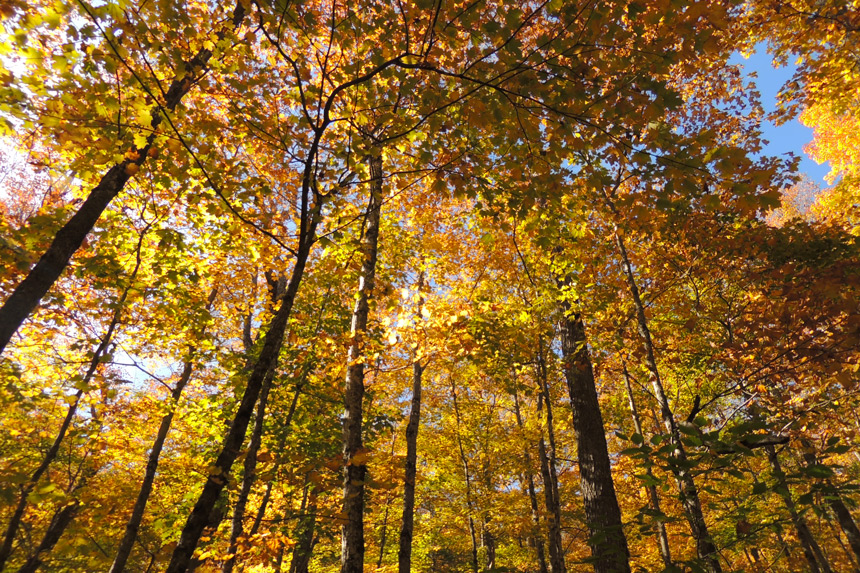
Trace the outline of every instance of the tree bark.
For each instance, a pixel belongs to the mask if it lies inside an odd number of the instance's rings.
[[[341,573],[363,573],[365,548],[363,527],[364,493],[367,468],[362,437],[365,360],[364,350],[366,345],[369,304],[374,288],[382,194],[382,157],[380,148],[374,148],[368,161],[370,170],[370,197],[367,212],[367,225],[363,250],[363,258],[356,303],[352,316],[351,341],[347,358],[347,370],[345,392],[345,412],[343,424],[343,462],[345,466],[343,486],[343,509],[345,516],[342,533]]]
[[[173,111],[178,104],[196,82],[212,56],[212,51],[203,47],[184,67],[188,71],[180,78],[174,80],[166,91],[164,106],[156,105],[150,111],[152,119],[150,125],[152,130],[143,147],[136,150],[138,158],[134,160],[126,159],[110,168],[95,188],[91,191],[78,210],[58,232],[51,244],[25,278],[15,289],[0,308],[0,355],[23,322],[35,309],[43,297],[67,267],[71,258],[83,242],[111,201],[119,194],[130,177],[125,168],[130,164],[143,165],[158,133],[158,128],[163,120],[163,109]],[[242,3],[238,1],[232,16],[233,30],[240,26],[245,16],[245,10]],[[219,38],[226,35],[221,31]]]
[[[637,327],[646,352],[646,365],[651,376],[652,388],[660,406],[662,419],[674,449],[671,456],[672,470],[676,477],[682,504],[696,544],[698,557],[703,561],[708,573],[722,573],[717,550],[707,527],[694,478],[689,471],[686,453],[679,430],[663,386],[657,363],[649,326],[644,307],[622,236],[616,224],[614,231],[614,236],[636,313]],[[606,195],[607,204],[617,217],[617,211]]]
[[[163,416],[148,458],[143,480],[129,520],[126,525],[124,536],[120,543],[114,560],[110,569],[110,573],[122,573],[132,552],[147,504],[152,491],[162,449],[173,420],[176,407],[184,389],[189,381],[193,371],[193,362],[189,359],[184,365],[181,375],[171,393],[171,406],[167,414]],[[217,294],[217,288],[213,288],[209,295],[206,307],[208,311],[211,307]]]
[[[636,404],[632,386],[630,380],[630,376],[625,363],[622,363],[623,372],[628,398],[630,410],[636,433],[644,437],[643,429]],[[660,551],[665,567],[668,569],[673,566],[667,532],[664,521],[659,516],[656,520],[656,527]],[[655,479],[652,470],[650,466],[646,466],[645,471],[646,475],[649,479],[649,484],[646,488],[649,496],[651,507],[657,514],[662,514],[658,492],[654,483]]]
[[[235,504],[231,525],[231,531],[228,549],[229,556],[222,566],[222,573],[232,573],[235,566],[239,540],[244,535],[244,519],[248,500],[256,478],[256,468],[257,456],[260,448],[264,426],[265,414],[268,398],[275,374],[276,369],[272,368],[264,380],[257,406],[255,421],[249,445],[243,463],[243,478],[241,488]]]
[[[289,573],[308,573],[308,565],[313,552],[317,505],[316,492],[312,483],[307,483],[300,510],[301,514],[295,535],[297,541],[293,551]]]
[[[859,563],[860,563],[860,531],[849,509],[844,503],[839,495],[835,491],[832,493],[827,493],[824,497],[831,510],[835,516],[849,543]],[[811,452],[804,452],[803,456],[804,460],[809,466],[818,463],[815,454]],[[828,479],[825,484],[834,490],[833,485]]]
[[[93,355],[86,371],[78,386],[78,390],[74,396],[55,439],[39,465],[21,489],[20,496],[6,529],[2,545],[0,545],[0,572],[4,569],[7,561],[12,552],[15,539],[28,503],[28,497],[56,457],[75,416],[81,400],[100,364],[103,356],[111,341],[116,328],[119,324],[124,306],[133,283],[141,264],[141,258],[140,251],[146,230],[141,233],[136,249],[136,263],[129,277],[128,284],[123,290],[107,329]]]
[[[248,425],[267,373],[276,367],[286,328],[304,271],[311,248],[315,240],[315,232],[319,219],[319,203],[312,209],[307,209],[304,198],[302,213],[307,213],[309,218],[302,220],[299,242],[292,274],[278,311],[271,321],[259,355],[250,374],[238,408],[213,467],[213,471],[207,477],[204,487],[187,520],[167,568],[166,573],[183,573],[187,570],[209,516],[227,482],[227,477],[243,444]],[[308,161],[302,195],[307,196],[310,176],[309,171],[312,162]],[[316,156],[313,148],[308,158]]]
[[[628,548],[613,482],[606,438],[582,316],[573,310],[568,303],[563,303],[562,338],[562,352],[564,360],[564,370],[573,416],[574,431],[576,435],[582,492],[594,570],[598,573],[626,573],[630,571]]]
[[[539,569],[539,573],[549,573],[548,571],[545,553],[545,542],[540,532],[540,519],[536,491],[534,482],[534,478],[531,472],[531,460],[529,448],[527,446],[524,450],[524,457],[526,464],[526,480],[530,502],[531,511],[535,529],[535,533],[533,537]],[[518,398],[518,394],[515,388],[513,395],[516,420],[521,433],[524,425]]]
[[[544,489],[544,496],[548,517],[548,538],[549,544],[550,566],[552,573],[565,573],[566,569],[561,533],[561,514],[558,484],[553,410],[548,386],[547,375],[543,354],[543,342],[540,338],[538,352],[536,356],[536,375],[539,392],[537,409],[540,416],[545,404],[546,410],[545,425],[547,437],[549,441],[549,449],[543,433],[543,429],[538,445],[538,453],[541,465],[541,472]]]
[[[791,518],[806,559],[809,564],[812,573],[832,573],[829,563],[813,536],[804,518],[800,515],[792,498],[774,446],[766,446],[767,455],[771,465],[773,474],[777,482],[777,491],[782,498]]]
[[[471,474],[467,458],[460,433],[462,425],[457,396],[456,387],[453,377],[450,377],[453,404],[455,414],[457,443],[461,461],[463,467],[466,490],[466,502],[467,508],[468,524],[471,540],[471,560],[470,562],[472,573],[478,573],[479,569],[477,535],[473,516],[474,512],[472,496],[471,478]]]
[[[407,451],[405,460],[403,510],[401,527],[399,539],[398,566],[399,573],[411,573],[412,547],[413,538],[415,491],[417,472],[417,442],[420,419],[423,368],[417,355],[417,348],[416,355],[413,360],[413,387],[410,414],[405,434]],[[418,289],[420,293],[424,285],[424,272],[422,268],[418,280]],[[419,294],[418,321],[422,318],[423,294]]]
[[[62,535],[77,515],[81,506],[80,500],[75,499],[59,510],[56,511],[51,520],[36,551],[32,554],[18,570],[18,573],[34,573],[43,563],[45,557],[54,547]],[[96,475],[98,469],[91,468],[83,471],[76,483],[71,484],[67,491],[70,495],[84,487],[89,479]]]

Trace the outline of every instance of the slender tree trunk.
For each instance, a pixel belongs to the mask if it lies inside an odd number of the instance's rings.
[[[243,463],[243,478],[241,488],[235,504],[231,525],[231,531],[228,549],[229,556],[222,566],[222,573],[231,573],[235,567],[239,541],[244,533],[244,521],[247,504],[256,478],[256,467],[257,457],[261,444],[264,427],[265,413],[269,394],[275,374],[275,367],[267,375],[260,392],[252,435]]]
[[[265,514],[269,502],[270,502],[273,483],[271,480],[267,482],[264,494],[255,516],[249,536],[253,536],[258,532]],[[310,367],[306,367],[303,372],[299,383],[296,385],[295,390],[284,426],[285,430],[290,428],[291,424],[297,405],[300,394],[306,382],[306,378]],[[283,451],[286,441],[287,434],[285,432],[278,443],[277,451]]]
[[[76,499],[55,513],[37,549],[18,570],[18,573],[33,573],[41,566],[45,557],[54,547],[67,527],[73,520],[77,514],[80,508],[80,502]]]
[[[250,374],[238,408],[224,441],[220,452],[206,481],[203,489],[187,520],[167,568],[166,573],[183,573],[187,570],[202,533],[208,522],[209,516],[227,482],[227,477],[243,444],[248,425],[267,373],[276,366],[286,328],[304,271],[311,248],[315,240],[315,232],[319,219],[320,203],[310,210],[303,198],[303,213],[307,213],[307,218],[303,219],[295,261],[291,277],[279,309],[271,321],[259,355]],[[309,192],[309,176],[306,172],[302,196],[306,197]]]
[[[341,573],[363,573],[365,548],[364,543],[364,492],[367,469],[362,436],[365,362],[366,358],[364,351],[366,342],[370,299],[373,295],[378,246],[379,225],[382,196],[382,151],[376,147],[369,158],[370,176],[370,197],[367,212],[367,225],[363,249],[364,253],[356,303],[352,316],[351,341],[347,358],[347,369],[345,393],[345,414],[343,424],[343,460],[345,465],[343,487],[343,509],[346,520],[342,528]]]
[[[56,457],[68,431],[74,419],[81,400],[93,377],[97,371],[105,352],[112,340],[115,330],[119,323],[130,290],[141,264],[141,256],[140,251],[147,228],[140,235],[136,249],[136,263],[129,277],[128,284],[122,292],[111,320],[106,331],[92,357],[85,373],[78,386],[79,390],[74,395],[60,428],[51,446],[36,469],[25,484],[21,488],[20,496],[6,529],[0,551],[0,572],[4,569],[7,561],[12,552],[15,539],[28,503],[28,497]]]
[[[293,396],[284,425],[284,431],[277,445],[276,451],[280,452],[284,450],[288,434],[298,403],[299,398],[302,391],[307,382],[307,378],[313,366],[313,361],[310,357],[305,360],[302,368],[299,380],[296,384]],[[249,535],[253,536],[258,532],[265,514],[272,493],[273,481],[267,482],[264,494],[255,516]],[[320,308],[314,336],[318,334],[321,328],[325,306],[325,302]]]
[[[528,491],[532,516],[535,528],[535,533],[533,537],[537,556],[540,573],[548,573],[545,551],[545,542],[540,530],[540,520],[538,504],[534,480],[531,470],[531,460],[529,448],[527,446],[524,451],[524,457],[526,464],[526,482],[528,487]],[[515,414],[518,426],[522,433],[524,425],[518,398],[518,394],[515,388],[514,393],[514,400]]]
[[[58,231],[52,243],[26,277],[15,289],[0,308],[0,354],[23,322],[35,309],[43,297],[67,267],[71,259],[111,201],[119,194],[130,177],[126,169],[129,164],[143,165],[158,133],[158,128],[163,120],[163,110],[173,111],[178,104],[204,72],[213,52],[203,47],[185,66],[187,72],[172,82],[166,93],[163,107],[157,105],[150,110],[152,119],[150,125],[152,130],[144,146],[136,150],[137,159],[126,159],[110,168],[67,223]],[[233,12],[232,29],[238,28],[245,17],[245,10],[242,3],[238,2]],[[219,40],[226,32],[219,32]]]
[[[420,419],[423,368],[416,347],[416,355],[413,360],[413,384],[412,399],[409,420],[406,430],[406,442],[407,450],[406,454],[404,478],[403,514],[399,539],[398,566],[399,573],[411,573],[412,550],[414,517],[415,491],[417,472],[417,442]],[[416,321],[422,318],[423,295],[419,294],[419,305]],[[418,280],[418,289],[420,293],[424,285],[424,272],[422,268]]]
[[[152,491],[162,449],[173,420],[176,408],[183,391],[190,379],[193,371],[193,362],[189,359],[184,365],[181,375],[171,393],[171,406],[167,414],[163,416],[154,442],[147,460],[144,477],[137,498],[126,526],[124,535],[119,546],[109,573],[122,573],[131,554],[148,501]],[[206,307],[208,311],[211,307],[217,294],[217,287],[210,292]]]
[[[849,509],[844,503],[839,495],[835,491],[825,495],[825,499],[832,511],[845,535],[855,555],[860,563],[860,531]],[[813,465],[817,463],[816,455],[810,451],[803,454],[804,461],[809,465]],[[825,483],[833,489],[833,484],[828,481]]]
[[[37,549],[18,570],[18,573],[33,573],[42,566],[45,557],[49,554],[78,513],[81,506],[80,500],[74,499],[62,508],[55,512],[49,524]],[[97,469],[83,470],[79,479],[67,489],[67,494],[72,495],[77,491],[83,488],[89,480],[97,473]]]
[[[301,513],[295,534],[297,541],[293,551],[289,573],[308,573],[308,565],[313,552],[315,526],[316,522],[317,501],[315,487],[311,482],[306,483],[301,506]]]
[[[813,536],[804,518],[800,515],[792,498],[774,446],[770,445],[765,447],[772,467],[773,474],[777,482],[778,491],[784,502],[795,528],[805,556],[809,564],[812,573],[832,573],[829,563]]]
[[[539,388],[539,392],[537,409],[540,416],[545,404],[546,408],[545,427],[549,445],[548,449],[543,430],[538,445],[538,454],[540,459],[542,480],[544,485],[544,495],[548,518],[548,538],[549,544],[550,566],[552,573],[565,573],[566,567],[561,532],[561,515],[556,464],[556,453],[553,411],[546,376],[547,375],[543,358],[543,342],[541,338],[536,359],[536,376]]]
[[[616,226],[614,230],[614,237],[635,309],[638,329],[646,352],[646,365],[650,373],[653,390],[660,406],[662,419],[674,448],[671,461],[678,485],[681,501],[694,538],[696,542],[697,553],[709,573],[722,573],[718,552],[707,527],[694,478],[689,471],[686,453],[676,421],[664,389],[657,364],[649,326],[644,307],[621,233]],[[614,206],[607,197],[607,202],[614,214],[618,216]]]
[[[466,489],[466,499],[468,519],[468,524],[471,540],[471,569],[473,573],[478,573],[479,569],[477,535],[473,516],[474,512],[471,483],[471,474],[461,435],[461,420],[455,383],[452,376],[450,379],[455,416],[458,448],[463,469]]]
[[[628,548],[613,482],[606,438],[582,316],[564,302],[563,306],[564,316],[562,323],[562,352],[564,360],[564,372],[573,415],[573,422],[577,443],[582,492],[594,569],[598,573],[626,573],[630,571]]]
[[[623,373],[628,397],[629,405],[636,433],[644,437],[643,429],[636,404],[632,386],[630,380],[630,376],[625,363],[622,363]],[[663,519],[658,517],[656,520],[656,526],[660,551],[664,564],[667,569],[672,567],[673,565],[666,527]],[[659,497],[656,487],[654,484],[655,480],[651,466],[646,466],[645,471],[646,475],[649,479],[649,484],[646,488],[649,498],[652,510],[658,515],[662,515]]]

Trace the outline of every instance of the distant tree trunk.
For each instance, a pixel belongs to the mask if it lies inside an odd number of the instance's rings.
[[[399,573],[411,573],[415,494],[417,471],[417,442],[420,420],[423,369],[416,347],[416,354],[413,359],[413,382],[412,399],[409,420],[405,433],[407,450],[406,454],[404,478],[403,512],[399,539],[398,566]],[[424,269],[421,269],[418,280],[417,290],[421,293],[424,285]],[[419,306],[417,314],[417,320],[421,320],[423,303],[423,293],[419,295]]]
[[[860,561],[860,531],[849,509],[844,503],[839,495],[835,491],[824,496],[826,501],[837,520],[847,539],[859,563]],[[803,456],[805,462],[809,465],[813,465],[817,463],[816,455],[811,452],[804,452]],[[835,490],[831,482],[827,481],[825,483]]]
[[[317,505],[317,497],[314,484],[308,481],[305,486],[300,512],[301,512],[295,534],[296,542],[292,556],[289,573],[308,573],[309,562],[313,552]]]
[[[530,449],[527,445],[523,454],[527,469],[526,472],[526,481],[528,488],[532,518],[535,528],[535,532],[533,539],[539,566],[539,573],[549,573],[548,571],[545,553],[545,542],[540,530],[540,518],[534,478],[531,472],[531,462]],[[523,431],[524,425],[516,389],[514,389],[514,402],[516,421],[521,432]]]
[[[455,415],[457,442],[462,466],[463,466],[466,491],[466,499],[468,520],[468,524],[471,540],[471,569],[473,573],[478,573],[479,569],[477,535],[473,516],[474,512],[471,483],[471,474],[461,435],[461,418],[459,408],[455,383],[453,377],[450,378],[452,393],[452,397]]]
[[[343,425],[343,461],[345,465],[343,487],[343,510],[345,514],[345,522],[342,529],[341,573],[363,573],[365,548],[364,543],[364,492],[367,469],[362,437],[365,360],[364,350],[366,342],[370,299],[373,294],[378,247],[379,227],[383,185],[381,148],[374,148],[369,158],[370,176],[370,196],[367,212],[367,224],[363,248],[363,258],[356,303],[352,314],[351,341],[347,358],[347,369],[344,406],[345,410]]]
[[[177,405],[183,391],[190,379],[193,371],[193,362],[189,359],[185,364],[182,372],[171,393],[171,406],[167,414],[163,416],[155,439],[149,454],[144,476],[137,498],[126,526],[124,535],[119,546],[109,573],[120,573],[124,571],[136,540],[149,497],[152,491],[162,449],[173,420]],[[208,311],[211,307],[217,294],[217,287],[211,290],[206,305]]]
[[[681,501],[697,547],[697,553],[709,573],[722,573],[717,549],[708,530],[698,492],[694,479],[688,468],[688,461],[678,426],[663,387],[645,310],[622,236],[616,224],[614,231],[614,237],[635,310],[638,330],[646,352],[646,365],[651,376],[652,387],[660,407],[662,419],[674,448],[671,456],[672,470],[677,480]],[[606,194],[606,202],[617,217],[618,213]]]
[[[782,498],[788,511],[812,573],[832,573],[829,563],[813,536],[805,520],[799,513],[793,500],[789,489],[774,446],[770,445],[765,447],[772,469],[773,475],[777,482],[778,492]]]
[[[116,328],[119,324],[127,298],[141,265],[141,250],[143,239],[149,226],[140,234],[136,249],[136,262],[128,280],[128,284],[123,290],[118,300],[117,305],[107,329],[89,362],[86,372],[78,384],[79,390],[74,394],[63,421],[53,443],[44,456],[40,464],[21,488],[18,501],[7,526],[2,545],[0,545],[0,571],[4,570],[6,562],[11,554],[16,536],[25,512],[30,494],[56,457],[68,431],[76,415],[81,399],[102,362],[102,358],[111,342]]]
[[[231,531],[228,549],[229,556],[222,566],[222,573],[232,573],[236,562],[239,541],[244,533],[244,520],[247,503],[256,479],[256,469],[257,457],[261,444],[264,427],[265,413],[270,390],[276,372],[274,367],[267,375],[263,383],[259,399],[251,438],[243,464],[243,478],[241,488],[235,504],[231,525]]]
[[[643,429],[636,404],[632,386],[630,380],[630,375],[627,369],[626,364],[622,363],[623,374],[628,395],[628,399],[635,430],[637,434],[644,437]],[[667,569],[673,566],[667,532],[663,519],[658,517],[656,520],[656,526],[658,537],[660,551],[664,564]],[[658,492],[654,484],[655,479],[650,465],[645,467],[645,473],[649,480],[649,485],[646,486],[649,496],[651,507],[658,515],[662,514]]]
[[[15,289],[0,308],[0,355],[23,322],[35,309],[44,296],[68,266],[71,259],[111,201],[119,194],[130,177],[126,169],[130,164],[143,165],[158,133],[158,128],[163,120],[162,107],[158,105],[151,109],[150,133],[143,147],[136,149],[137,159],[127,158],[110,168],[80,206],[78,210],[57,233],[49,247],[24,279]],[[172,112],[184,96],[196,83],[212,56],[212,51],[202,47],[195,56],[185,64],[186,73],[172,81],[164,98],[164,108]],[[241,25],[246,13],[242,3],[238,2],[233,12],[232,26],[235,30]],[[222,39],[227,32],[219,32],[218,37]],[[0,554],[0,570],[3,561]]]
[[[542,480],[544,485],[544,495],[548,518],[548,536],[551,573],[565,573],[566,569],[561,533],[561,514],[556,463],[556,455],[554,421],[551,397],[549,392],[546,368],[543,353],[543,340],[540,338],[538,351],[535,356],[536,362],[536,376],[539,388],[539,392],[537,408],[539,415],[546,406],[545,426],[547,434],[545,439],[543,431],[538,444],[538,454],[540,459]],[[548,449],[546,439],[550,440]]]
[[[623,528],[620,510],[615,492],[604,428],[582,316],[565,302],[563,306],[563,318],[561,322],[564,370],[573,416],[573,422],[577,443],[582,493],[594,569],[598,573],[626,573],[630,572],[628,547]]]
[[[286,328],[311,249],[315,241],[315,235],[321,205],[309,206],[305,198],[310,192],[310,161],[308,161],[303,186],[303,212],[308,215],[301,223],[297,250],[292,274],[278,311],[272,319],[265,335],[260,353],[250,374],[238,408],[223,443],[221,451],[215,461],[196,503],[187,520],[165,573],[184,573],[188,567],[201,535],[209,520],[210,515],[227,481],[227,477],[243,444],[248,426],[267,373],[276,367]],[[313,148],[308,157],[315,157]]]

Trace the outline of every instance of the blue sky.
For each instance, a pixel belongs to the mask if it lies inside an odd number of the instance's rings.
[[[820,186],[828,186],[824,179],[829,170],[828,164],[819,165],[805,154],[803,150],[804,145],[811,141],[813,136],[812,130],[802,125],[799,120],[795,119],[780,126],[767,122],[763,127],[764,138],[770,141],[764,152],[770,155],[778,155],[788,152],[793,152],[801,158],[799,170]],[[746,60],[739,53],[732,57],[731,62],[743,65],[746,72],[757,72],[756,84],[761,94],[762,105],[768,113],[774,110],[779,89],[792,75],[795,68],[791,65],[777,69],[773,68],[771,56],[766,53],[765,45],[759,45],[758,50]]]

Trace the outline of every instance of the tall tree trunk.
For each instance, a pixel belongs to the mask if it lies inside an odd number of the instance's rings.
[[[628,547],[622,524],[621,514],[614,487],[605,433],[582,316],[567,303],[563,303],[564,318],[561,323],[564,370],[573,416],[574,431],[576,435],[582,492],[594,569],[598,573],[626,573],[630,571]]]
[[[777,482],[777,491],[782,498],[788,511],[812,573],[832,573],[829,563],[813,536],[804,518],[799,513],[793,500],[789,489],[774,446],[770,445],[765,447],[771,465],[773,474]]]
[[[270,480],[267,482],[264,494],[255,516],[249,535],[252,536],[258,532],[265,515],[266,510],[271,498],[272,487],[274,482]],[[299,382],[296,386],[287,417],[284,423],[284,430],[289,429],[297,406],[299,397],[306,381],[310,368],[306,365]],[[278,442],[277,451],[283,451],[286,443],[287,433],[285,431]]]
[[[162,449],[173,420],[176,408],[183,391],[190,379],[193,371],[193,362],[189,359],[185,364],[182,372],[171,393],[171,406],[167,414],[163,416],[148,458],[144,476],[137,498],[126,526],[124,535],[120,543],[114,560],[110,569],[110,573],[122,573],[131,554],[148,501],[152,491]],[[217,287],[211,290],[206,305],[208,311],[211,307],[217,294]]]
[[[541,473],[544,486],[544,495],[548,518],[548,534],[550,561],[550,566],[552,573],[565,573],[566,567],[561,532],[561,514],[558,484],[554,424],[552,404],[548,386],[547,374],[543,354],[543,342],[540,338],[538,352],[536,356],[536,376],[539,388],[539,392],[537,409],[540,416],[545,404],[546,410],[545,425],[546,431],[546,439],[543,430],[538,445],[538,453],[541,465]],[[545,440],[549,439],[549,449]]]
[[[629,406],[636,433],[644,437],[641,421],[636,404],[630,377],[626,364],[622,362],[623,374],[628,395]],[[660,551],[664,564],[667,569],[671,568],[673,565],[666,527],[662,518],[658,517],[656,520],[656,527]],[[649,485],[646,486],[652,510],[658,515],[662,515],[659,497],[655,484],[655,479],[650,465],[645,467],[645,473],[649,480]]]
[[[55,513],[44,535],[42,540],[36,550],[18,570],[18,573],[34,573],[42,564],[45,557],[54,547],[67,527],[73,520],[77,514],[80,508],[80,501],[75,500],[64,507]]]
[[[411,573],[412,549],[414,516],[415,491],[417,472],[417,441],[419,429],[421,402],[423,368],[418,353],[418,346],[413,361],[413,385],[411,406],[409,418],[405,434],[407,450],[406,454],[404,478],[403,512],[399,539],[398,566],[399,573]],[[423,304],[423,293],[419,295],[419,305],[416,320],[421,320]],[[424,270],[421,269],[418,280],[418,289],[420,294],[424,285]]]
[[[855,555],[860,563],[860,531],[850,511],[828,480],[826,483],[834,491],[825,495],[825,499],[831,510],[835,516],[849,543]],[[804,461],[809,465],[813,465],[817,463],[816,454],[806,451],[803,455]]]
[[[66,415],[52,444],[39,465],[21,489],[18,501],[5,531],[3,542],[0,546],[0,572],[4,569],[7,561],[12,552],[15,539],[28,503],[29,496],[43,475],[48,469],[58,454],[67,433],[74,419],[81,400],[85,392],[97,371],[105,352],[112,340],[116,328],[119,324],[124,306],[141,264],[141,248],[144,237],[149,228],[148,225],[140,234],[136,249],[136,261],[133,269],[129,276],[128,285],[123,289],[108,327],[93,355],[86,371],[78,386],[79,390],[73,395],[73,399],[68,407]]]
[[[126,169],[130,164],[143,165],[158,133],[158,128],[163,120],[165,109],[172,112],[186,94],[206,70],[208,62],[212,56],[212,51],[202,47],[195,56],[185,64],[186,73],[173,81],[166,92],[163,106],[157,105],[151,108],[151,131],[144,146],[136,150],[137,159],[126,159],[110,168],[67,223],[59,230],[51,244],[25,278],[15,289],[0,308],[0,354],[23,322],[35,309],[43,297],[67,267],[71,259],[111,201],[119,194],[130,177]],[[242,2],[237,2],[232,18],[232,26],[235,30],[241,25],[246,13]],[[227,33],[223,31],[218,34],[219,40]]]
[[[471,478],[471,474],[461,435],[461,426],[462,424],[457,395],[456,386],[452,375],[450,378],[454,410],[455,414],[457,443],[461,462],[463,467],[466,490],[466,499],[468,520],[468,524],[471,540],[471,560],[470,562],[472,573],[478,573],[479,569],[477,535],[474,520],[474,511],[472,495]]]
[[[276,451],[280,452],[284,450],[288,434],[298,403],[299,398],[303,389],[307,382],[307,379],[313,367],[313,359],[309,356],[303,363],[299,379],[295,386],[293,397],[285,420],[283,426],[285,431],[282,434],[277,444]],[[258,531],[264,518],[267,507],[271,497],[273,481],[267,481],[265,492],[258,508],[250,531],[248,536],[254,536]],[[318,335],[322,325],[326,303],[320,306],[316,328],[314,332],[314,336]]]
[[[638,330],[646,352],[646,365],[651,376],[652,387],[660,407],[662,419],[674,449],[671,455],[672,470],[677,480],[681,501],[697,547],[697,553],[709,573],[722,573],[718,552],[707,527],[695,481],[688,468],[689,465],[679,429],[664,389],[657,364],[649,326],[644,307],[621,233],[616,224],[614,231],[614,237],[635,309]],[[618,212],[606,195],[607,203],[617,218]]]
[[[255,421],[249,445],[243,463],[243,479],[239,494],[236,501],[231,522],[231,531],[228,549],[229,556],[222,566],[222,573],[231,573],[235,567],[239,541],[244,533],[244,521],[246,508],[256,477],[256,465],[264,428],[265,413],[269,394],[276,371],[273,367],[264,380],[257,406]]]
[[[367,468],[362,439],[365,351],[370,299],[373,295],[378,246],[379,225],[383,186],[381,149],[374,147],[368,160],[370,171],[370,197],[367,210],[367,224],[363,249],[363,258],[356,303],[352,314],[351,341],[347,358],[347,369],[345,393],[345,412],[343,424],[343,461],[345,465],[343,487],[343,510],[345,514],[345,522],[342,529],[341,573],[363,573],[364,563],[364,492]]]
[[[527,445],[523,453],[527,469],[526,472],[526,481],[528,488],[532,518],[535,528],[535,533],[533,537],[539,568],[539,573],[549,573],[548,571],[545,553],[545,544],[544,539],[540,531],[540,520],[538,504],[534,480],[531,470],[531,464],[530,449]],[[518,393],[515,388],[513,393],[516,420],[521,433],[524,427],[518,396]]]
[[[51,551],[77,515],[81,506],[80,500],[74,499],[62,508],[55,512],[49,524],[37,549],[18,570],[18,573],[34,573],[43,563],[45,556]],[[76,483],[72,483],[66,491],[67,495],[72,495],[85,486],[89,479],[96,475],[98,469],[92,468],[83,470]]]
[[[295,533],[296,544],[293,550],[289,573],[308,573],[308,565],[313,552],[315,526],[316,522],[317,500],[314,483],[306,482],[305,489],[300,510],[301,514]]]
[[[202,533],[209,520],[209,516],[227,482],[227,478],[244,441],[248,425],[267,373],[276,367],[286,328],[311,249],[315,241],[315,233],[319,218],[320,202],[310,209],[309,204],[311,159],[316,156],[313,148],[307,161],[302,193],[302,212],[307,216],[302,219],[298,247],[292,274],[278,311],[271,321],[259,355],[250,374],[238,408],[215,462],[198,499],[187,520],[167,568],[166,573],[183,573],[187,570]]]

